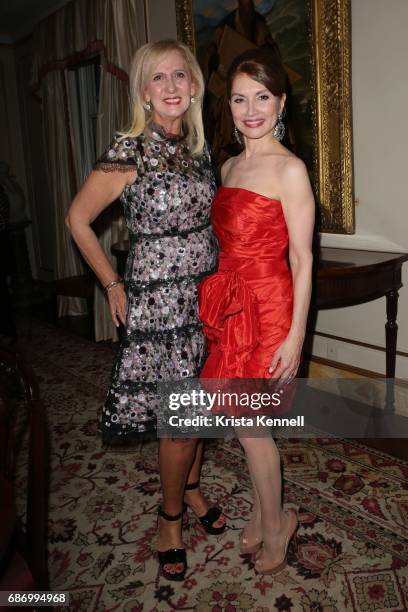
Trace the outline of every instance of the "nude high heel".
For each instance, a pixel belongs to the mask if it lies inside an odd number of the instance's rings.
[[[254,539],[253,543],[249,543],[247,538],[242,533],[239,544],[239,548],[240,554],[244,555],[249,554],[253,554],[257,552],[261,549],[262,545],[262,539],[256,538]]]
[[[289,544],[293,537],[296,545],[296,533],[298,526],[298,519],[297,514],[292,508],[286,512],[288,518],[288,524],[282,559],[276,563],[276,562],[267,566],[267,560],[264,561],[258,558],[255,564],[255,568],[258,573],[266,575],[275,575],[283,571],[287,564],[287,560]]]
[[[252,545],[245,545],[241,539],[239,547],[240,554],[244,555],[257,553],[262,547],[262,540],[257,541],[257,542]]]

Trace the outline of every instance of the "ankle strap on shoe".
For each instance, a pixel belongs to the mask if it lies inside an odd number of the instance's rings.
[[[165,512],[164,511],[161,507],[160,505],[158,508],[158,515],[168,521],[176,521],[180,519],[183,515],[186,509],[186,505],[183,505],[183,508],[181,512],[175,515],[170,515]]]
[[[193,483],[186,484],[185,489],[186,491],[191,490],[193,490],[199,488],[201,482],[197,481]]]

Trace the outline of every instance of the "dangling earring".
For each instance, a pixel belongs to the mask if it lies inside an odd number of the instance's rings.
[[[190,98],[190,103],[193,104],[195,103],[195,98],[196,97],[192,96]]]
[[[273,135],[275,139],[279,141],[279,142],[283,140],[285,133],[285,128],[284,124],[282,120],[284,115],[282,111],[278,115],[277,122],[273,130]]]
[[[238,127],[234,127],[234,133],[236,141],[242,146],[244,146],[244,143],[242,139],[240,131],[236,128]]]
[[[143,108],[147,111],[151,111],[151,106],[150,101],[148,101],[146,100],[143,104]]]

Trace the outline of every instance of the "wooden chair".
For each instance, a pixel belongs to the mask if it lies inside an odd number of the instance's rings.
[[[0,348],[0,591],[20,590],[48,590],[47,547],[48,444],[44,410],[35,377],[31,368],[25,363],[20,354]],[[25,518],[17,516],[16,505],[17,494],[16,481],[16,467],[24,452],[24,443],[28,446],[28,461],[23,464],[26,471],[27,485],[23,493],[25,512]]]

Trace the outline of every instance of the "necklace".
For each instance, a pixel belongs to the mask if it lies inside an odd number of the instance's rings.
[[[168,132],[161,126],[151,121],[148,126],[154,139],[158,140],[162,140],[164,139],[169,140],[173,142],[179,142],[185,139],[185,134],[173,134]]]

